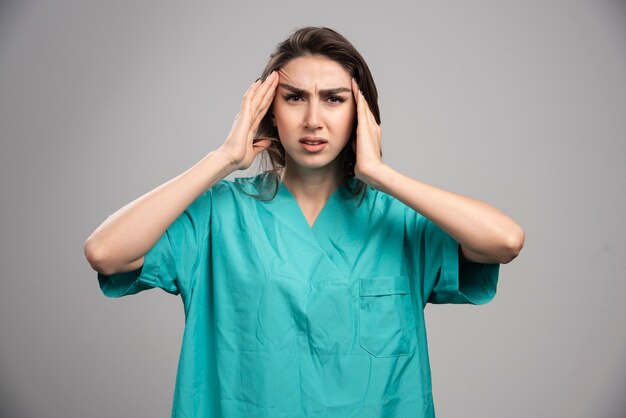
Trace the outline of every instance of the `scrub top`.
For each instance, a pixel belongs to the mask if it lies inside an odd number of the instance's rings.
[[[425,303],[487,303],[495,295],[500,265],[460,262],[458,243],[439,227],[392,196],[368,187],[362,204],[342,185],[332,194],[311,228],[293,195],[281,181],[274,199],[262,201],[242,192],[260,193],[265,182],[274,181],[269,171],[250,177],[221,180],[191,203],[145,255],[143,266],[134,271],[106,276],[98,273],[99,286],[106,296],[118,297],[157,287],[181,297],[184,307],[185,323],[171,413],[171,417],[269,417],[337,417],[410,418],[434,417],[424,312]]]

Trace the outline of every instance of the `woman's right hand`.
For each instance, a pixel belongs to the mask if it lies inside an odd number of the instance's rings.
[[[269,147],[272,141],[269,139],[262,139],[257,142],[253,142],[255,134],[261,121],[272,103],[278,82],[278,74],[274,71],[267,76],[264,81],[258,80],[252,84],[244,94],[240,110],[236,117],[230,132],[225,142],[218,150],[226,155],[235,170],[247,169],[252,163],[257,155]]]
[[[245,93],[241,107],[226,142],[219,148],[220,152],[212,152],[186,171],[126,205],[110,216],[97,228],[85,242],[84,249],[86,257],[93,269],[105,275],[136,270],[143,264],[144,257],[175,220],[201,195],[231,172],[231,168],[241,169],[249,167],[257,154],[269,146],[271,141],[266,139],[253,144],[254,136],[262,118],[271,104],[276,90],[278,75],[270,74],[264,82],[257,81]]]

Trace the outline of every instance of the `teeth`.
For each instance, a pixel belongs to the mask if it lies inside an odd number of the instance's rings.
[[[304,143],[311,145],[317,145],[322,143],[320,140],[320,142],[304,141]]]

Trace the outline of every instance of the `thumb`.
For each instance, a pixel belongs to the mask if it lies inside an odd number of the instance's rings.
[[[255,155],[255,156],[266,150],[271,144],[272,140],[268,138],[255,138],[253,144],[253,148]]]

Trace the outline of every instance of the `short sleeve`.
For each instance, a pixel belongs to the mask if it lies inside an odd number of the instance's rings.
[[[158,287],[169,293],[176,295],[180,293],[181,286],[185,286],[193,275],[196,269],[204,247],[207,243],[210,224],[211,202],[212,194],[210,189],[201,195],[185,209],[183,213],[176,219],[148,252],[144,256],[144,262],[142,266],[134,271],[104,275],[98,272],[98,280],[101,291],[108,297],[118,297],[134,294],[147,289]]]
[[[495,296],[499,272],[499,264],[484,264],[462,259],[460,255],[460,246],[454,239],[430,220],[406,206],[405,219],[405,246],[411,266],[411,276],[421,294],[423,304],[429,303],[482,304],[487,303]]]

